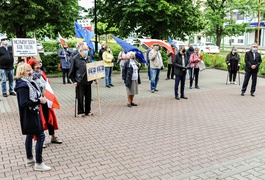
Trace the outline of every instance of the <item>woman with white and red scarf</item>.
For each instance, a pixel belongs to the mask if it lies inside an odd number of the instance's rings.
[[[60,144],[62,143],[62,140],[58,138],[55,134],[55,130],[58,130],[58,123],[56,115],[53,108],[49,108],[47,104],[47,103],[40,106],[40,114],[42,122],[43,128],[45,130],[49,129],[48,130],[51,137],[51,143],[55,143]],[[42,96],[44,96],[46,84],[47,82],[47,77],[44,71],[40,70],[41,66],[40,62],[33,58],[32,58],[27,61],[27,63],[32,67],[33,71],[32,76],[33,76],[33,80],[36,82],[40,89],[42,94]]]

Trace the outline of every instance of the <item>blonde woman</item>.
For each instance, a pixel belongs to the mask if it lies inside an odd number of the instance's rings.
[[[128,97],[128,101],[127,106],[129,107],[136,106],[138,105],[134,103],[134,95],[138,94],[138,84],[140,84],[141,83],[140,78],[139,69],[141,65],[141,64],[136,61],[135,58],[135,53],[133,52],[128,52],[127,54],[129,59],[124,64],[124,66],[122,72],[122,76],[125,84]]]
[[[112,83],[112,79],[111,77],[114,64],[113,65],[114,57],[111,51],[109,46],[105,46],[105,49],[103,55],[102,55],[104,63],[105,69],[105,84],[107,88],[110,88],[114,86]]]
[[[26,136],[25,144],[27,160],[26,161],[26,166],[30,166],[35,165],[35,171],[47,171],[51,170],[51,167],[47,166],[43,163],[42,153],[44,140],[45,140],[45,134],[44,134],[40,118],[40,113],[39,108],[40,104],[46,104],[46,99],[41,96],[41,91],[36,83],[32,79],[32,69],[30,65],[26,63],[22,63],[18,65],[16,73],[16,79],[17,77],[15,90],[17,93],[17,98],[19,111],[22,134]],[[35,147],[35,151],[36,155],[34,160],[32,149],[32,142],[34,136],[38,139]]]

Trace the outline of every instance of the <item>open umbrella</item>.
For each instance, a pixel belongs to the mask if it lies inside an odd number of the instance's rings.
[[[127,52],[132,51],[136,53],[136,57],[139,61],[143,63],[147,63],[145,59],[144,58],[143,54],[139,49],[132,45],[124,41],[119,38],[112,35],[113,39]]]
[[[158,45],[164,47],[172,53],[174,54],[174,52],[171,46],[165,42],[161,40],[155,39],[141,39],[141,42],[145,44],[150,47],[150,46],[154,45]]]

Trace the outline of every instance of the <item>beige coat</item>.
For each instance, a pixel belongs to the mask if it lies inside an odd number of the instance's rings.
[[[160,52],[153,49],[152,49],[149,54],[150,64],[150,68],[155,69],[161,69],[163,66],[163,59]]]

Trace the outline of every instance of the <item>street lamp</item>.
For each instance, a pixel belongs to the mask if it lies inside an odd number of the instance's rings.
[[[259,46],[259,42],[260,30],[260,17],[261,11],[260,13],[261,4],[261,0],[259,0],[259,4],[258,17],[258,26],[257,37],[256,42]]]
[[[96,10],[97,12],[96,0],[94,0],[94,12],[95,26],[94,33],[95,31],[95,53],[98,53],[98,48],[97,33],[97,17]]]

